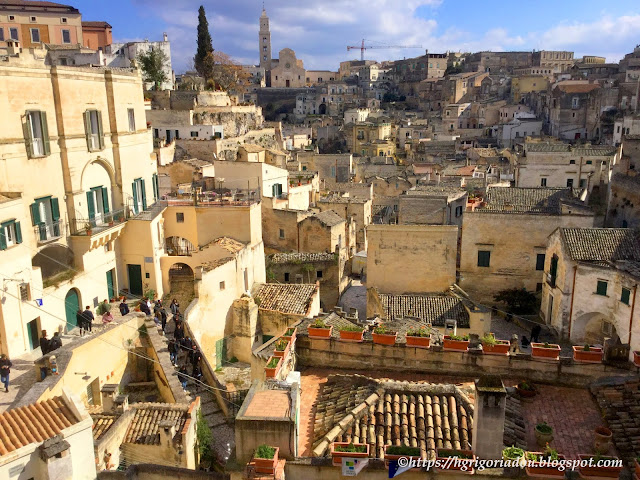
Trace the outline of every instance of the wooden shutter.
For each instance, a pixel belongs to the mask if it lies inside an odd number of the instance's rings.
[[[134,202],[133,209],[134,209],[134,213],[137,214],[138,212],[138,200],[137,183],[135,180],[132,185],[133,198]]]
[[[33,134],[30,122],[31,113],[27,111],[25,114],[25,121],[23,125],[24,134],[25,140],[25,144],[28,158],[33,158]]]
[[[106,187],[102,187],[102,191],[103,207],[104,213],[109,213],[109,203],[108,190]]]
[[[59,205],[59,203],[57,198],[52,198],[51,201],[52,218],[54,222],[59,220],[60,216]]]
[[[22,235],[21,231],[20,222],[18,221],[14,223],[15,231],[16,243],[18,244],[22,243]]]
[[[98,134],[99,148],[101,151],[104,147],[104,136],[102,119],[102,115],[101,111],[97,111],[96,113],[98,124]]]
[[[145,182],[144,180],[140,180],[141,186],[142,198],[143,210],[147,210],[146,191],[145,186]]]
[[[89,219],[90,221],[94,219],[95,217],[95,204],[92,191],[88,191],[86,195],[87,195],[87,203],[89,215]]]
[[[158,194],[158,179],[157,174],[154,173],[152,176],[152,183],[153,191],[154,201],[158,199],[159,195]]]
[[[89,112],[88,110],[83,113],[85,126],[85,133],[87,145],[88,150],[91,151],[92,150],[91,141],[91,127],[90,110]]]
[[[42,130],[43,150],[44,155],[50,155],[50,141],[49,137],[47,117],[46,112],[42,111],[40,112],[41,132]]]
[[[0,250],[6,250],[7,246],[6,241],[5,228],[7,225],[7,223],[2,223],[0,226]]]
[[[32,222],[34,226],[35,226],[41,223],[41,221],[39,209],[39,202],[37,201],[30,205],[30,208],[32,216]]]

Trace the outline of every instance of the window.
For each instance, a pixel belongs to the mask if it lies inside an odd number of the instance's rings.
[[[146,192],[145,183],[143,179],[139,178],[132,183],[133,199],[133,209],[135,214],[147,209]]]
[[[547,185],[547,178],[541,178],[541,187],[546,187]]]
[[[128,116],[129,132],[134,132],[136,131],[135,122],[135,113],[133,108],[129,108],[127,111],[128,112]]]
[[[20,293],[20,299],[23,301],[29,301],[30,299],[30,291],[29,284],[27,283],[23,283],[19,285]]]
[[[491,252],[489,251],[478,251],[478,257],[477,266],[480,267],[489,267],[490,265],[490,256]]]
[[[335,166],[331,166],[331,176],[334,177],[336,176],[336,168]]]
[[[184,213],[181,212],[177,212],[176,215],[176,222],[179,223],[184,223]]]
[[[225,289],[225,281],[222,281],[219,283],[219,287],[220,291],[226,290]]]
[[[580,179],[579,183],[579,187],[581,188],[585,188],[586,186],[586,179]]]
[[[289,272],[285,272],[284,275],[284,280],[285,282],[289,282],[290,280],[290,274]]]
[[[625,288],[623,287],[622,289],[620,301],[625,304],[628,305],[630,304],[630,293],[631,293],[630,289]]]
[[[569,164],[574,164],[577,162],[573,159],[569,161]]]
[[[322,272],[321,270],[316,272],[316,278],[318,279],[322,279],[323,277],[323,270]]]
[[[10,220],[0,224],[0,250],[4,250],[15,245],[22,243],[22,237],[20,225],[20,222],[16,222],[15,220]]]
[[[197,137],[199,136],[199,132],[195,131],[191,131],[190,134],[191,137]]]
[[[572,108],[579,108],[579,97],[573,97],[572,100]]]
[[[66,29],[63,29],[62,32],[62,43],[65,44],[69,44],[71,43],[71,39],[70,30]]]
[[[280,239],[284,239],[285,237],[285,233],[284,229],[279,229],[279,237]]]
[[[9,21],[15,21],[15,16],[13,15],[9,15],[8,17]]]
[[[0,29],[0,41],[4,41],[5,39],[4,34],[4,30],[1,26]]]
[[[30,29],[31,39],[32,43],[40,43],[40,36],[39,29],[37,28],[32,28]]]
[[[263,46],[263,51],[266,52],[267,51],[267,47],[265,46]]]
[[[89,216],[89,222],[94,226],[103,224],[105,220],[105,214],[109,213],[109,197],[108,188],[101,186],[91,188],[86,194],[87,196],[87,204]]]
[[[96,110],[88,110],[84,112],[84,118],[87,146],[89,151],[93,151],[102,150],[104,147],[104,141],[102,121],[102,116],[100,111]]]
[[[33,16],[30,17],[30,22],[36,23],[35,22],[37,21],[37,17]]]
[[[9,38],[13,40],[19,40],[18,31],[18,29],[16,28],[10,28],[9,31],[10,33]]]
[[[267,56],[263,56],[263,60],[266,61],[267,60]]]
[[[32,221],[38,241],[43,242],[52,239],[61,237],[61,227],[59,205],[58,199],[48,196],[35,199],[34,203],[30,205]]]
[[[66,24],[68,23],[68,19],[65,17],[61,17],[61,23]]]
[[[574,183],[573,179],[567,179],[566,184],[566,185],[568,188],[572,188],[573,186],[573,181]]]
[[[541,292],[543,288],[543,284],[541,283],[537,283],[536,286],[536,292]]]
[[[50,154],[50,145],[47,122],[46,112],[38,111],[27,111],[25,115],[26,119],[24,125],[27,154],[29,158],[45,156]]]
[[[600,295],[605,296],[607,295],[607,291],[608,283],[609,282],[605,281],[598,280],[597,283],[596,294]]]
[[[455,212],[455,214],[456,218],[461,216],[463,212],[463,207],[461,206],[457,206]]]
[[[591,165],[593,162],[591,160],[587,160],[586,163],[587,165]]]
[[[152,173],[152,180],[153,196],[155,202],[159,199],[159,191],[158,176],[155,172],[153,175]]]

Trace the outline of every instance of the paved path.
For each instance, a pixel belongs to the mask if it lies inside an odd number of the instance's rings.
[[[356,308],[358,312],[358,318],[362,320],[366,319],[366,285],[359,279],[352,279],[352,285],[346,290],[345,290],[338,304],[345,312],[349,312],[349,308]]]

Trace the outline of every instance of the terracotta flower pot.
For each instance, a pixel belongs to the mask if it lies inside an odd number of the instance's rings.
[[[558,467],[551,466],[547,463],[535,462],[530,462],[532,463],[527,463],[527,467],[525,468],[527,475],[532,476],[545,476],[553,478],[564,478],[565,474],[564,470],[559,472]],[[540,456],[544,456],[543,452],[530,452]],[[565,461],[564,455],[558,455],[559,460]]]
[[[308,332],[308,336],[311,338],[327,338],[327,339],[331,337],[331,335],[333,327],[325,328],[321,328],[308,326],[310,327],[307,328]]]
[[[282,358],[286,357],[290,350],[291,346],[291,342],[288,342],[286,347],[285,350],[282,351],[274,350],[273,356],[278,357]]]
[[[601,363],[603,356],[603,352],[602,348],[590,347],[588,351],[584,351],[585,346],[573,346],[573,358],[575,362],[584,363]]]
[[[440,466],[436,471],[456,471],[462,473],[472,474],[474,470],[473,465],[476,458],[472,450],[467,450],[443,449],[437,448],[436,451],[437,461],[439,461]],[[450,460],[451,456],[455,458],[456,454],[460,456],[469,457],[471,458],[459,458],[455,460]]]
[[[372,335],[374,343],[382,345],[395,345],[397,337],[397,333],[389,334],[379,334],[373,333]]]
[[[445,351],[461,351],[466,352],[468,348],[469,342],[468,340],[455,340],[451,339],[448,335],[445,334],[443,344]]]
[[[344,341],[357,342],[362,342],[363,340],[363,331],[342,331],[341,329],[340,334],[340,339]]]
[[[273,459],[253,458],[256,473],[274,474],[278,463],[279,447],[275,447],[275,453]]]
[[[633,362],[636,367],[640,367],[640,351],[634,351],[633,354]]]
[[[636,478],[640,478],[640,464],[636,458],[634,461],[634,473],[636,477]]]
[[[430,337],[407,336],[406,337],[406,345],[411,347],[424,348],[429,348],[430,344]]]
[[[291,344],[295,340],[297,333],[297,327],[293,327],[293,328],[286,329],[288,330],[282,336],[283,339],[288,340]],[[293,330],[292,331],[292,332],[289,331]]]
[[[278,358],[278,362],[276,366],[277,367],[266,367],[265,365],[265,370],[266,378],[275,378],[277,375],[281,367],[282,363],[282,357],[278,357],[272,356],[267,363],[267,366],[271,361],[271,359],[276,358]]]
[[[398,454],[391,454],[387,453],[388,448],[392,446],[389,445],[385,445],[384,450],[384,457],[385,467],[389,468],[389,461],[396,461],[401,458],[405,458],[409,459],[409,463],[414,460],[417,462],[420,458],[421,459],[420,455],[415,456]]]
[[[612,442],[612,431],[606,427],[601,426],[594,429],[594,445],[595,451],[601,454],[607,454],[611,448]]]
[[[508,355],[511,344],[510,341],[504,340],[496,340],[496,343],[493,345],[486,344],[482,344],[483,353],[491,355]]]
[[[622,465],[620,467],[612,466],[588,466],[579,466],[579,472],[582,477],[596,477],[615,478],[619,478],[619,475],[623,468]],[[579,454],[579,459],[583,461],[589,461],[592,457],[594,465],[597,460],[618,460],[617,457],[602,456],[597,459],[595,455]]]
[[[538,392],[534,389],[525,389],[521,388],[518,386],[516,386],[516,390],[519,395],[523,398],[530,398],[534,397],[537,393]]]
[[[347,447],[350,445],[349,442],[333,442],[331,445],[331,453],[333,465],[341,466],[343,457],[352,458],[369,458],[369,444],[357,443],[352,444],[356,447],[366,447],[366,452],[342,452],[334,450],[337,447]]]
[[[561,350],[560,346],[556,344],[549,344],[549,348],[545,348],[543,343],[531,343],[532,354],[531,352],[532,358],[555,360],[559,360],[559,354]]]

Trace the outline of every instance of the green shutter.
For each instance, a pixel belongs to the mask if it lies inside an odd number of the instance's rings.
[[[21,231],[20,222],[15,222],[15,229],[16,243],[18,244],[22,243],[22,235]]]
[[[87,203],[89,215],[89,220],[92,221],[95,217],[95,205],[92,191],[88,191],[86,195],[87,195]]]
[[[0,225],[0,250],[6,250],[7,246],[6,241],[5,231],[6,223],[4,223]]]
[[[134,202],[133,209],[134,209],[134,213],[137,214],[138,212],[138,200],[137,183],[135,180],[132,185],[133,198]]]
[[[85,133],[87,145],[88,150],[91,151],[92,150],[91,145],[91,131],[90,110],[89,112],[88,110],[83,113],[85,126]]]
[[[99,111],[97,111],[98,130],[99,148],[101,151],[104,147],[104,136],[102,118],[102,113]]]
[[[33,158],[33,147],[32,149],[33,135],[32,130],[30,122],[30,112],[27,111],[25,114],[25,122],[23,125],[24,134],[25,140],[25,144],[28,158]]]
[[[621,302],[627,305],[629,305],[630,301],[630,293],[631,293],[630,289],[624,288],[622,288],[621,298]]]
[[[152,182],[154,201],[156,201],[157,200],[159,196],[158,193],[158,179],[157,174],[154,173],[152,176]]]
[[[40,117],[42,134],[43,142],[43,147],[44,155],[50,155],[50,141],[49,136],[47,119],[46,112],[40,111]]]
[[[51,200],[51,204],[52,218],[54,222],[59,220],[60,218],[59,203],[57,198],[52,198]]]
[[[39,202],[37,201],[30,205],[30,206],[32,217],[32,222],[34,226],[35,226],[41,223],[39,208]]]
[[[607,287],[608,285],[606,281],[597,281],[597,287],[596,294],[606,296],[607,294]]]
[[[105,213],[109,213],[109,203],[108,190],[105,186],[100,189],[102,190],[103,208],[103,212]]]
[[[146,193],[145,185],[145,181],[143,180],[141,180],[141,186],[142,198],[143,210],[147,210]]]

